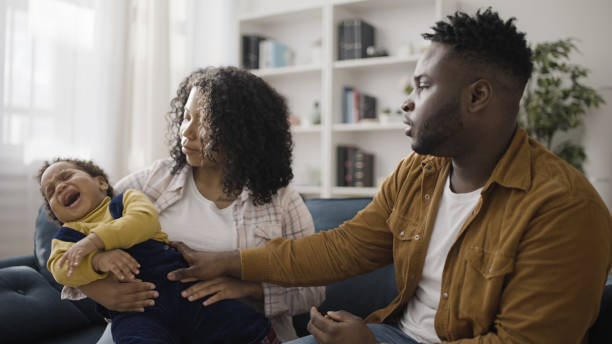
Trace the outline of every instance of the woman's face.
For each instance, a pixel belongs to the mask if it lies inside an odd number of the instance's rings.
[[[209,145],[209,141],[206,136],[206,123],[202,122],[201,115],[198,110],[198,101],[201,94],[194,86],[190,92],[189,96],[185,105],[184,117],[180,127],[182,151],[185,155],[188,164],[193,167],[201,167],[216,164],[217,159],[217,155],[213,153],[213,160],[207,158],[201,153],[207,151]]]

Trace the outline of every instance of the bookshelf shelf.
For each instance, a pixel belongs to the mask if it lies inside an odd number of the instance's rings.
[[[334,69],[355,69],[360,68],[381,67],[394,65],[411,64],[416,63],[420,55],[412,55],[408,56],[392,56],[378,57],[348,60],[335,61],[333,65]]]
[[[300,74],[319,73],[321,72],[321,65],[298,65],[296,66],[292,66],[275,68],[271,68],[251,70],[252,73],[261,77],[293,76],[299,76]]]
[[[332,130],[335,132],[349,132],[372,131],[399,131],[404,129],[405,125],[400,122],[393,122],[391,123],[337,123],[333,125]]]
[[[344,8],[349,9],[355,12],[363,12],[374,11],[382,9],[386,9],[395,8],[404,9],[408,7],[422,6],[424,4],[428,5],[434,3],[434,1],[428,0],[334,0],[333,5],[337,8]]]
[[[373,197],[378,193],[379,189],[378,187],[332,187],[332,195],[336,197],[347,196],[369,196]]]
[[[297,185],[293,185],[299,193],[309,195],[317,195],[321,193],[321,187],[319,186],[298,185]]]
[[[361,184],[361,158],[367,155],[367,184],[378,185],[394,170],[401,159],[410,154],[410,139],[404,135],[404,125],[396,117],[387,122],[380,120],[380,114],[387,109],[395,114],[405,99],[404,89],[426,44],[420,34],[429,31],[435,21],[456,10],[456,0],[303,0],[299,1],[273,0],[239,0],[237,46],[246,48],[250,56],[256,56],[252,44],[243,45],[242,37],[266,38],[284,45],[294,53],[294,61],[285,67],[250,70],[255,74],[263,78],[286,98],[291,115],[299,118],[303,124],[312,116],[316,101],[321,119],[321,125],[300,125],[291,128],[294,144],[293,160],[294,186],[306,197],[348,197],[375,196],[379,187],[355,187],[339,185]],[[348,44],[359,33],[357,26],[351,26],[350,36],[343,30],[359,19],[374,27],[375,52],[385,53],[389,56],[339,60],[340,51],[345,59],[350,56],[365,56],[365,53],[347,55],[347,50],[338,49],[341,41]],[[351,157],[356,170],[344,170],[337,157],[344,154],[340,147],[354,147],[359,153]],[[349,117],[343,110],[350,102],[347,89],[354,90],[356,111]],[[348,171],[355,172],[350,179],[344,174]],[[340,24],[344,33],[340,34]]]
[[[322,129],[322,125],[315,125],[307,126],[300,125],[291,127],[292,134],[320,134]]]

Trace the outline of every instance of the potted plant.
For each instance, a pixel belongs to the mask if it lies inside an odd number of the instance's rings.
[[[584,67],[570,63],[569,54],[578,50],[573,39],[565,39],[556,41],[536,44],[533,50],[532,60],[534,67],[532,76],[526,87],[525,93],[522,100],[522,108],[518,123],[533,137],[542,143],[550,150],[581,171],[586,155],[581,145],[567,141],[553,145],[553,138],[557,133],[564,132],[582,125],[582,118],[590,107],[599,107],[604,101],[601,95],[591,87],[585,86],[582,82],[588,75],[589,71]]]

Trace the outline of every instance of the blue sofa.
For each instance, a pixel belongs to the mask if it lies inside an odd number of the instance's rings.
[[[60,286],[55,282],[45,266],[49,253],[51,239],[58,227],[48,221],[45,210],[41,208],[37,220],[34,240],[35,250],[33,255],[0,259],[0,343],[56,343],[77,344],[95,343],[105,328],[104,320],[94,311],[94,306],[92,300],[85,300],[74,302],[60,300]],[[355,277],[327,286],[326,291],[326,301],[318,308],[322,311],[343,309],[363,317],[371,312],[388,304],[397,294],[393,266],[389,265],[365,275]],[[337,226],[353,216],[370,202],[371,198],[351,198],[349,199],[318,199],[306,200],[306,204],[313,216],[316,231],[326,230]],[[591,331],[591,343],[612,343],[612,287],[605,290],[599,319]],[[306,326],[309,318],[308,314],[294,316],[294,324],[299,335],[307,335]]]

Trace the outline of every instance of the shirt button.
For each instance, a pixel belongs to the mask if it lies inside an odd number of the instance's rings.
[[[403,231],[401,232],[400,233],[399,235],[401,236],[404,236],[405,232]]]
[[[416,240],[419,240],[420,238],[420,234],[419,236],[418,234],[414,236],[415,241]]]
[[[443,297],[445,300],[448,299],[448,295],[449,297],[448,293],[444,292],[446,293],[443,293]]]
[[[424,197],[425,200],[430,200],[430,195],[429,194],[425,194]]]

